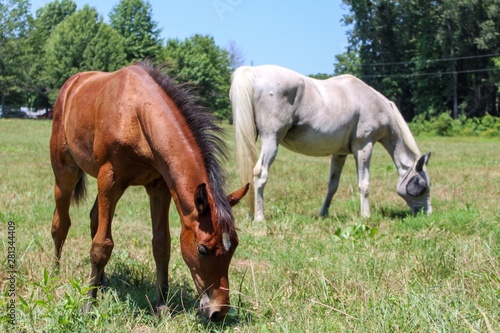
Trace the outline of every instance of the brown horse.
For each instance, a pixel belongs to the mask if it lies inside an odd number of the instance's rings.
[[[176,85],[148,62],[141,62],[113,73],[87,72],[77,74],[68,79],[61,89],[54,108],[52,134],[50,144],[51,160],[55,178],[55,197],[56,205],[52,225],[52,236],[54,241],[56,260],[60,260],[62,247],[70,226],[69,206],[72,198],[77,200],[83,197],[85,190],[85,173],[97,178],[98,194],[90,214],[92,243],[90,251],[91,273],[91,298],[96,299],[98,285],[103,283],[105,266],[110,258],[114,244],[111,229],[112,218],[118,201],[128,186],[143,185],[149,195],[153,234],[152,245],[157,271],[157,312],[167,309],[165,303],[168,291],[168,266],[170,254],[170,239],[168,213],[172,197],[181,219],[180,241],[183,258],[190,270],[197,289],[201,296],[200,309],[204,316],[214,321],[222,319],[229,309],[229,292],[228,269],[231,258],[238,244],[231,207],[245,195],[248,185],[225,197],[223,190],[225,179],[219,160],[224,157],[225,145],[218,136],[223,130],[214,124],[212,116],[199,106],[189,92]],[[84,313],[92,307],[90,302],[84,307]]]

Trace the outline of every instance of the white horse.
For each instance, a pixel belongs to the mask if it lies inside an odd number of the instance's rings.
[[[279,144],[294,152],[312,156],[331,156],[331,167],[327,194],[320,212],[320,216],[326,216],[333,196],[338,188],[341,173],[348,154],[354,154],[357,170],[362,216],[370,217],[370,210],[368,198],[370,160],[374,143],[380,142],[392,157],[399,174],[397,192],[407,203],[414,213],[423,208],[430,214],[432,210],[430,195],[430,180],[426,167],[431,153],[422,156],[406,123],[394,103],[360,80],[350,75],[343,75],[325,80],[318,80],[307,77],[288,69],[272,65],[254,67],[242,66],[233,73],[230,95],[234,119],[237,155],[241,183],[253,184],[255,196],[247,195],[247,203],[257,222],[264,219],[263,191],[268,179],[268,172],[276,156]],[[262,147],[258,161],[256,141],[260,135]]]

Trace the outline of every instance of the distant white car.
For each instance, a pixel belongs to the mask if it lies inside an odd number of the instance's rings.
[[[35,110],[35,109],[27,107],[22,107],[21,106],[20,111],[26,114],[26,118],[38,118],[46,113],[46,110],[44,109]]]

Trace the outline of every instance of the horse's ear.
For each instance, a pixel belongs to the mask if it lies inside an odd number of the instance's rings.
[[[250,184],[248,183],[241,188],[233,192],[227,196],[227,199],[230,205],[233,206],[237,204],[241,199],[248,191]]]
[[[209,210],[208,197],[205,183],[202,183],[196,188],[194,196],[194,202],[199,216],[206,214]]]
[[[423,166],[427,164],[430,158],[431,152],[428,153],[420,157],[416,164],[415,168],[416,172],[420,172],[423,170]]]

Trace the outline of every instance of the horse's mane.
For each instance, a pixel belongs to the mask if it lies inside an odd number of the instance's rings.
[[[403,139],[409,150],[413,153],[415,158],[420,157],[420,151],[412,134],[406,122],[394,102],[388,100],[391,109],[393,113],[395,119],[402,133]]]
[[[219,222],[213,228],[220,228],[222,232],[227,232],[232,233],[235,229],[230,205],[225,195],[224,189],[226,180],[225,174],[221,166],[221,162],[227,160],[227,146],[220,136],[225,134],[223,129],[215,124],[213,115],[209,112],[209,108],[202,106],[199,102],[199,97],[184,85],[177,85],[162,72],[163,66],[154,66],[148,61],[141,61],[134,64],[145,70],[151,78],[153,78],[171,99],[183,115],[186,122],[193,135],[201,153],[212,191],[212,196],[215,203],[215,212],[212,212]]]

